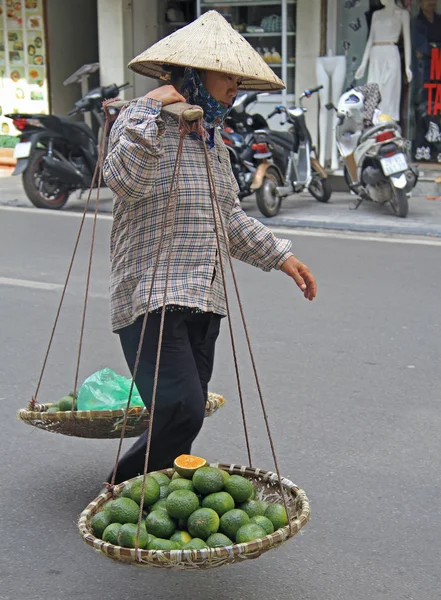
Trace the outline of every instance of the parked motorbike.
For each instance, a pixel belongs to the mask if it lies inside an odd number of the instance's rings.
[[[378,204],[390,203],[397,217],[406,217],[409,209],[408,199],[418,180],[418,167],[410,166],[406,140],[402,137],[401,128],[392,118],[384,114],[377,108],[381,97],[377,84],[368,84],[365,86],[351,89],[342,95],[337,106],[330,104],[326,107],[337,111],[336,139],[339,152],[344,161],[344,173],[349,188],[358,196],[353,206],[356,210],[363,200],[368,200]]]
[[[38,208],[61,209],[66,203],[71,192],[75,190],[83,191],[90,188],[98,157],[98,153],[104,129],[105,117],[101,106],[104,99],[116,98],[121,90],[130,84],[126,83],[119,86],[115,84],[90,90],[86,95],[75,103],[75,107],[68,113],[68,117],[54,115],[17,113],[5,115],[13,120],[14,126],[21,132],[20,141],[15,147],[14,154],[17,162],[13,175],[22,175],[24,189],[30,201]],[[91,112],[97,121],[99,129],[97,135],[86,123],[68,118],[77,114]]]
[[[255,157],[256,152],[253,146],[255,140],[253,133],[248,133],[244,136],[235,132],[232,128],[226,126],[221,131],[221,135],[225,145],[230,155],[230,160],[233,173],[239,187],[238,197],[241,199],[254,193],[251,187],[259,162]]]
[[[254,158],[260,161],[251,185],[251,190],[255,192],[258,207],[265,216],[271,217],[279,213],[282,199],[292,193],[299,193],[307,189],[316,200],[323,202],[327,202],[331,196],[332,190],[327,174],[318,161],[316,151],[306,124],[305,113],[307,109],[303,107],[302,101],[320,90],[323,86],[304,91],[299,98],[299,106],[290,108],[279,105],[268,115],[268,120],[277,114],[283,115],[285,120],[282,124],[288,122],[291,126],[288,132],[273,131],[268,129],[259,129],[254,132],[256,142],[253,147],[256,151]]]
[[[257,113],[251,115],[247,112],[247,108],[261,97],[269,95],[267,92],[245,92],[237,97],[231,110],[225,121],[226,127],[230,127],[235,133],[244,136],[248,133],[252,133],[257,129],[264,129],[268,128],[268,124],[265,118],[261,115]]]

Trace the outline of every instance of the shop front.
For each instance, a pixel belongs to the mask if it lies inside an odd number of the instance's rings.
[[[57,114],[67,114],[74,104],[81,96],[81,89],[79,85],[64,86],[63,82],[83,65],[98,61],[97,11],[96,0],[0,0],[0,146],[13,143],[18,132],[15,128],[12,121],[3,115],[10,113],[46,114],[51,111]]]
[[[409,149],[414,160],[426,164],[441,164],[441,0],[328,0],[327,11],[327,47],[344,61],[345,67],[344,82],[340,88],[344,89],[370,81],[379,83],[382,96],[381,109],[399,122],[405,136],[409,141]]]

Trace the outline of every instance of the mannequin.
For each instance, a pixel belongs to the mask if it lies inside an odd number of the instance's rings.
[[[412,72],[410,68],[411,58],[410,19],[408,11],[397,6],[394,0],[379,0],[384,7],[373,14],[370,32],[360,67],[356,70],[355,79],[361,79],[365,73],[366,67],[369,61],[368,83],[377,83],[380,88],[381,97],[380,110],[398,122],[399,114],[401,91],[401,64],[397,43],[401,33],[403,33],[405,61],[405,71],[407,80],[410,84],[412,77]]]
[[[325,106],[329,101],[331,91],[331,101],[336,106],[342,93],[346,76],[346,60],[345,56],[333,56],[332,51],[328,50],[327,56],[321,56],[316,59],[316,79],[318,85],[323,85],[323,89],[319,91],[320,103],[319,129],[320,143],[320,152],[319,161],[322,166],[325,166],[328,119],[332,116],[333,120],[332,137],[331,170],[338,170],[338,154],[335,136],[335,131],[337,120],[337,116],[335,111],[328,111]]]

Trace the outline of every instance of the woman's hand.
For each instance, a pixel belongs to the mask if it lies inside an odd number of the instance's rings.
[[[178,102],[187,102],[185,98],[171,85],[165,85],[157,88],[147,93],[145,97],[150,98],[162,102],[163,107],[164,106]]]
[[[291,256],[281,265],[281,269],[284,273],[293,278],[297,285],[304,294],[304,297],[311,301],[316,297],[317,291],[317,285],[314,277],[309,270],[308,267],[293,256]]]

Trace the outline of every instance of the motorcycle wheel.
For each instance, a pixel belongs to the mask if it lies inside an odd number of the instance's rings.
[[[267,217],[272,217],[278,214],[281,204],[281,197],[276,194],[276,187],[281,185],[282,183],[279,173],[274,167],[269,167],[266,172],[262,185],[256,192],[256,199],[258,208],[263,215]]]
[[[61,209],[67,202],[69,195],[69,187],[54,179],[43,180],[44,172],[44,168],[43,157],[48,153],[43,149],[38,149],[31,153],[28,165],[23,174],[23,186],[27,196],[35,207],[56,210]]]
[[[332,188],[330,182],[328,178],[322,178],[319,173],[314,173],[312,180],[308,189],[309,192],[317,201],[325,203],[328,202],[332,194]]]
[[[409,209],[407,193],[402,189],[398,189],[393,186],[391,201],[390,201],[393,209],[396,215],[401,218],[405,218],[408,214]]]

